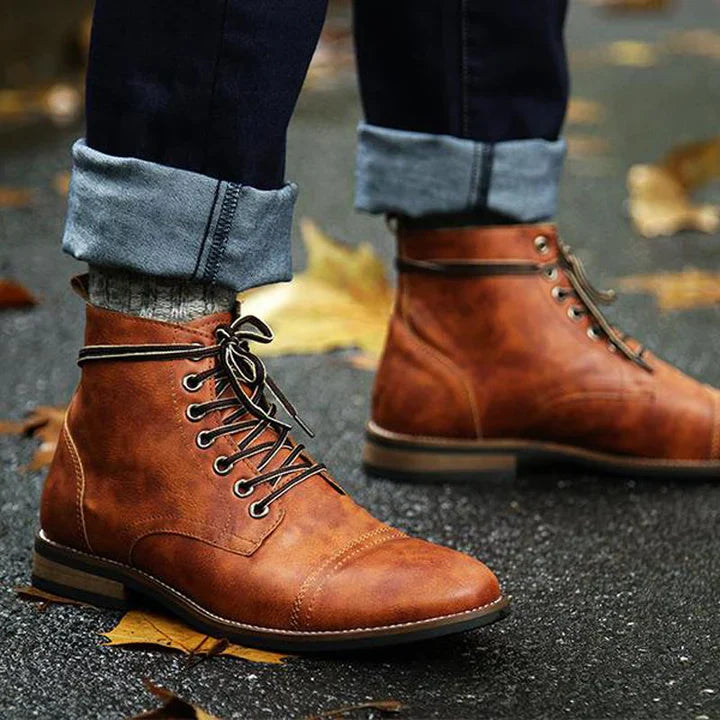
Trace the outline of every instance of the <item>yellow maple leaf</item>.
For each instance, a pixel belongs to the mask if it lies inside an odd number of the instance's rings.
[[[630,168],[627,179],[629,195],[629,209],[632,221],[638,231],[646,237],[670,235],[686,229],[693,229],[708,233],[716,231],[720,226],[720,207],[716,205],[694,204],[690,196],[690,192],[713,178],[720,177],[720,136],[710,140],[683,145],[673,150],[657,165],[649,164],[635,165]]]
[[[655,296],[660,308],[665,311],[681,310],[713,305],[720,303],[720,272],[707,272],[691,269],[675,273],[664,273],[630,276],[619,279],[619,285],[625,291],[632,292],[649,293]]]
[[[240,295],[243,313],[257,315],[269,323],[277,337],[274,342],[257,350],[263,355],[313,354],[348,348],[358,348],[372,358],[377,358],[381,352],[393,300],[393,290],[387,280],[384,266],[368,242],[352,247],[334,240],[320,230],[313,221],[306,219],[301,222],[302,237],[308,254],[308,267],[290,282],[262,287]]]
[[[220,639],[210,637],[187,626],[179,620],[148,610],[133,609],[127,612],[112,630],[101,633],[108,641],[105,645],[110,646],[143,644],[155,645],[179,651],[189,655],[226,655],[256,662],[277,664],[282,662],[288,655],[239,646]]]

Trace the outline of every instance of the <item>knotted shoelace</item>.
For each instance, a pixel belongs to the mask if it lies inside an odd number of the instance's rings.
[[[273,334],[268,325],[255,316],[241,316],[231,323],[215,328],[215,345],[187,344],[127,345],[97,345],[84,347],[79,354],[78,365],[99,361],[145,361],[178,359],[196,361],[215,358],[214,366],[207,370],[184,376],[183,387],[190,392],[198,391],[207,380],[215,380],[215,400],[190,404],[186,411],[186,417],[194,423],[212,412],[230,411],[217,427],[199,432],[196,437],[198,447],[205,449],[210,447],[219,436],[239,435],[236,452],[230,455],[220,455],[213,461],[213,469],[219,475],[228,475],[239,460],[255,457],[258,474],[250,478],[241,478],[234,483],[233,491],[239,498],[249,497],[259,485],[270,483],[274,489],[262,499],[251,504],[249,510],[251,517],[260,518],[268,514],[269,505],[309,478],[319,475],[340,493],[345,491],[326,474],[326,465],[312,462],[303,455],[304,446],[293,442],[289,436],[293,426],[276,417],[277,406],[266,399],[267,390],[305,433],[313,437],[312,431],[299,416],[294,406],[268,374],[262,360],[250,350],[250,341],[266,344],[273,340]],[[264,471],[282,449],[289,451],[276,468]],[[274,431],[274,440],[258,441],[268,428]],[[293,476],[281,485],[280,479]]]

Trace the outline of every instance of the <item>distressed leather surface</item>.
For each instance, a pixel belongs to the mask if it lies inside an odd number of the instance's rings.
[[[269,515],[256,520],[248,514],[249,504],[272,491],[263,484],[247,499],[237,498],[232,491],[234,481],[258,474],[252,458],[239,462],[228,476],[218,476],[212,469],[213,458],[237,450],[237,440],[230,436],[219,437],[209,450],[196,447],[196,432],[218,426],[223,413],[216,411],[196,423],[186,419],[187,405],[215,398],[214,382],[206,382],[198,392],[188,392],[181,386],[184,375],[210,368],[212,359],[195,362],[186,360],[130,362],[108,361],[85,364],[81,380],[68,412],[67,427],[51,467],[42,498],[41,525],[51,540],[143,570],[187,595],[208,610],[226,618],[263,627],[302,630],[339,630],[411,622],[483,606],[500,597],[497,579],[484,564],[455,551],[412,538],[381,523],[318,476],[301,483],[271,505]],[[213,344],[215,326],[231,319],[221,314],[181,326],[128,316],[88,306],[86,344],[192,343]]]
[[[542,275],[466,277],[401,272],[395,308],[373,395],[373,421],[392,432],[437,437],[535,440],[562,443],[597,451],[652,458],[708,460],[720,458],[720,392],[691,378],[649,353],[644,356],[654,371],[650,373],[609,348],[606,338],[592,339],[587,333],[593,318],[570,319],[568,309],[576,299],[556,300],[551,293],[553,286],[571,287],[562,270],[555,282]],[[557,232],[554,224],[400,232],[399,257],[421,260],[512,261],[547,263],[558,258]],[[548,238],[549,252],[541,254],[533,242],[539,234]]]

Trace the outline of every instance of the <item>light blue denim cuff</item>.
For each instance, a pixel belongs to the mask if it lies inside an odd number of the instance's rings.
[[[356,208],[371,213],[401,214],[411,217],[452,213],[463,213],[485,209],[500,212],[523,222],[536,222],[552,218],[556,211],[558,188],[565,152],[564,140],[550,141],[539,139],[511,141],[489,144],[449,136],[403,131],[360,123],[358,130],[356,193]]]
[[[68,201],[68,213],[62,248],[72,256],[95,265],[121,268],[152,275],[196,280],[203,283],[223,285],[239,291],[263,284],[289,280],[292,274],[290,241],[293,210],[297,193],[296,185],[288,184],[277,190],[265,191],[138,159],[110,156],[89,148],[82,139],[73,145],[74,164]]]

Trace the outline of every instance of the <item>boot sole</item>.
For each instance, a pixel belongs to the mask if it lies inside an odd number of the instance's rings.
[[[242,645],[282,652],[329,652],[395,645],[434,638],[478,628],[499,620],[509,614],[509,598],[502,596],[490,604],[464,612],[413,622],[376,627],[334,631],[292,631],[244,624],[216,615],[157,578],[126,565],[65,547],[48,539],[41,529],[36,538],[32,579],[33,586],[51,593],[101,607],[124,609],[132,605],[132,592],[151,599],[201,632]]]
[[[661,478],[695,478],[720,479],[720,461],[691,461],[637,458],[591,451],[555,443],[506,440],[456,440],[405,435],[386,431],[370,421],[367,428],[363,457],[364,468],[370,473],[394,479],[435,481],[480,479],[514,479],[519,471],[561,466],[577,468],[604,473]]]

